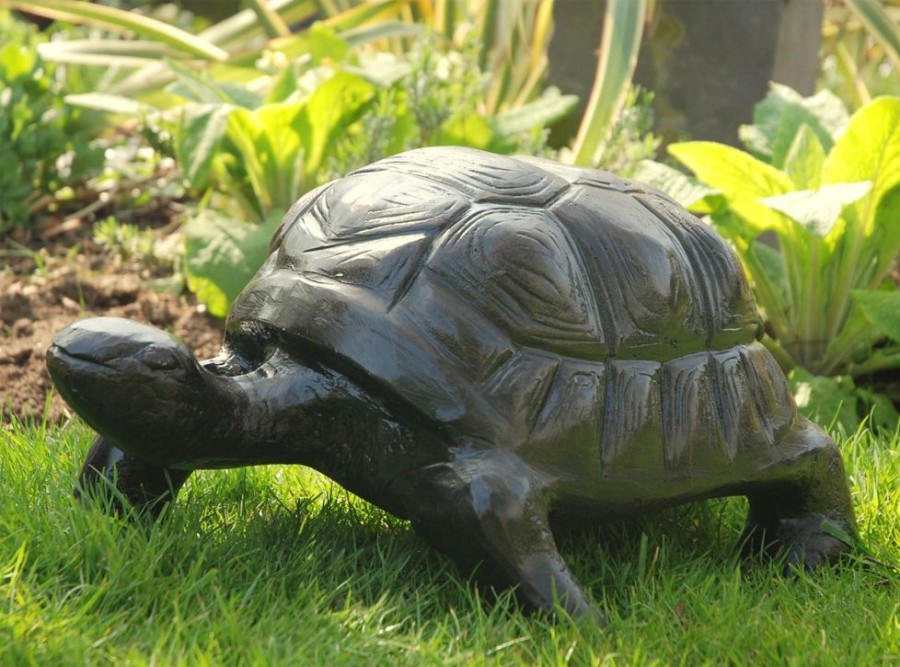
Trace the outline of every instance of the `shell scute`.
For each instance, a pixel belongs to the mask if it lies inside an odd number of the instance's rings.
[[[426,263],[427,280],[440,280],[472,307],[496,323],[516,343],[577,356],[602,359],[607,353],[594,295],[578,260],[578,254],[565,230],[547,220],[546,213],[540,209],[492,207],[474,212],[436,240],[434,251]]]

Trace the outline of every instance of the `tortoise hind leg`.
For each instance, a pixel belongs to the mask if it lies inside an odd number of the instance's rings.
[[[436,548],[450,556],[464,572],[474,571],[480,580],[494,588],[514,587],[520,600],[533,609],[552,612],[557,602],[572,617],[591,617],[604,624],[603,616],[592,604],[558,552],[549,526],[544,490],[532,477],[527,467],[514,454],[495,452],[480,452],[469,459],[434,465],[422,470],[413,487],[414,506],[409,513],[417,533]]]
[[[115,491],[111,498],[111,508],[121,515],[125,510],[123,499],[140,514],[152,519],[157,517],[167,503],[173,501],[191,471],[161,468],[124,452],[99,434],[94,440],[82,467],[74,493],[76,497],[100,495],[105,492]]]
[[[789,435],[789,440],[780,446],[784,451],[795,452],[794,456],[773,465],[770,472],[774,479],[762,482],[748,494],[750,510],[742,541],[744,553],[763,552],[767,554],[786,553],[785,573],[789,573],[798,567],[809,571],[824,563],[833,561],[850,550],[851,545],[836,535],[843,533],[852,538],[856,536],[855,519],[842,458],[836,445],[824,432],[804,418],[800,418]]]

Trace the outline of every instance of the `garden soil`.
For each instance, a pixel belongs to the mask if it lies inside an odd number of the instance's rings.
[[[157,291],[149,287],[160,275],[136,263],[127,263],[91,249],[89,240],[84,252],[74,253],[68,249],[79,245],[60,246],[57,253],[43,249],[20,258],[9,252],[0,255],[0,428],[16,420],[33,420],[59,423],[69,418],[72,413],[52,387],[45,365],[45,352],[55,332],[75,321],[90,316],[118,316],[152,324],[171,332],[190,346],[200,359],[214,356],[222,343],[223,323],[209,316],[202,306],[182,295]]]

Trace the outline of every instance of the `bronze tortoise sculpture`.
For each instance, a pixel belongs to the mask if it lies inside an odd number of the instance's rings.
[[[576,168],[541,159],[499,156],[463,148],[429,148],[389,157],[309,192],[288,212],[271,243],[268,259],[231,308],[222,353],[199,363],[188,348],[155,328],[111,317],[83,320],[58,333],[46,357],[52,378],[66,401],[99,433],[80,474],[82,489],[112,481],[130,502],[151,511],[175,495],[192,470],[273,463],[307,464],[393,515],[409,519],[420,536],[467,569],[480,561],[481,571],[494,586],[513,585],[530,606],[552,610],[555,599],[574,616],[592,612],[593,606],[555,547],[551,523],[583,524],[716,495],[747,495],[750,507],[745,538],[756,549],[777,544],[792,565],[811,568],[847,548],[828,526],[853,534],[854,518],[841,457],[830,437],[797,412],[782,371],[759,341],[756,308],[739,262],[719,236],[658,191],[601,171]]]

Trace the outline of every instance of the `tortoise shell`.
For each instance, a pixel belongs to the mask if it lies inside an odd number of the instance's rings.
[[[736,459],[738,449],[775,443],[774,433],[792,417],[783,376],[755,339],[760,328],[755,305],[739,261],[727,245],[711,230],[662,193],[602,171],[569,167],[542,159],[500,156],[462,148],[427,148],[382,160],[310,192],[291,209],[274,237],[267,262],[233,305],[228,324],[229,345],[239,345],[240,334],[259,322],[276,331],[287,346],[313,347],[331,366],[344,369],[446,427],[451,436],[537,451],[560,434],[599,441],[605,465],[642,466],[649,475],[660,467],[679,468],[705,453],[706,464]],[[664,458],[633,445],[653,437],[664,442]],[[735,435],[749,426],[759,437],[736,441]]]

